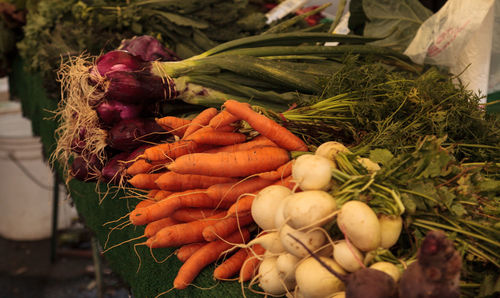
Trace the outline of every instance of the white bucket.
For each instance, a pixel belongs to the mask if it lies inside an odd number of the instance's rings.
[[[31,124],[29,120],[22,117],[19,103],[2,101],[0,105],[0,197],[0,209],[2,213],[0,220],[0,236],[13,240],[39,240],[51,237],[52,227],[53,193],[53,174],[47,163],[42,160],[42,146],[39,139],[32,136]],[[59,204],[58,229],[63,229],[69,227],[77,216],[76,209],[70,204],[63,187],[60,187]]]

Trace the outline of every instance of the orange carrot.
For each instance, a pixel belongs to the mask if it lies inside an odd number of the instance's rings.
[[[223,211],[208,218],[169,226],[164,228],[157,232],[155,236],[150,238],[146,241],[146,245],[151,248],[168,247],[177,247],[185,244],[199,242],[203,242],[204,240],[202,232],[204,228],[215,223],[219,219],[223,218],[227,213]]]
[[[138,174],[129,179],[128,182],[136,188],[145,189],[158,189],[158,187],[155,182],[155,180],[159,178],[162,174],[163,173],[153,173],[151,174]]]
[[[135,207],[135,209],[147,207],[147,206],[152,205],[156,202],[155,201],[151,199],[143,199],[145,200],[141,200]]]
[[[201,242],[197,243],[192,243],[183,245],[176,251],[176,255],[181,262],[184,262],[190,257],[199,249],[208,243],[206,242]]]
[[[211,242],[197,250],[180,268],[174,282],[174,288],[179,289],[184,289],[195,279],[201,270],[218,259],[220,255],[233,246],[232,243],[245,243],[250,237],[248,230],[244,229],[240,232],[237,232],[228,237],[225,241],[219,240]]]
[[[140,158],[144,158],[150,161],[171,161],[175,159],[180,156],[191,153],[196,152],[203,151],[209,149],[209,147],[204,147],[200,146],[194,142],[188,141],[180,140],[170,143],[164,143],[156,145],[145,150],[143,154],[138,157]]]
[[[189,222],[202,219],[205,219],[213,215],[222,211],[224,211],[223,209],[203,208],[182,208],[173,212],[171,216],[170,217],[179,221],[180,222]]]
[[[132,163],[126,170],[126,174],[133,176],[138,174],[147,173],[153,168],[153,164],[143,159],[138,159]]]
[[[284,164],[277,169],[276,170],[260,173],[259,172],[258,177],[265,179],[271,180],[275,180],[282,179],[282,178],[290,176],[292,173],[292,166],[293,160],[290,160],[290,161]]]
[[[143,159],[137,159],[127,168],[126,173],[131,176],[144,173],[151,173],[160,170],[165,164],[165,162],[161,160],[159,161],[151,161]]]
[[[207,188],[207,192],[208,196],[214,199],[219,198],[223,202],[232,204],[243,194],[256,192],[261,189],[274,183],[274,181],[269,180],[258,177],[254,177],[240,181],[231,183],[215,184]]]
[[[184,138],[184,140],[188,140],[196,142],[198,144],[203,144],[212,145],[223,146],[241,143],[246,140],[246,135],[242,134],[242,133],[221,131],[210,129],[212,130],[205,130],[201,131],[201,129]]]
[[[173,116],[166,116],[164,117],[155,119],[156,123],[160,125],[163,129],[170,133],[179,137],[182,138],[191,121],[190,119],[181,118]]]
[[[213,128],[216,128],[228,125],[235,122],[239,120],[237,117],[225,110],[223,110],[220,112],[215,116],[211,119],[208,125]]]
[[[153,199],[155,201],[160,201],[165,198],[167,197],[173,193],[172,191],[161,190],[157,192]]]
[[[191,123],[190,123],[185,132],[183,138],[187,137],[188,136],[194,132],[202,127],[207,126],[212,118],[216,115],[218,114],[218,110],[214,108],[207,108],[202,111],[192,119]]]
[[[250,175],[275,169],[282,165],[290,160],[289,152],[279,147],[259,147],[253,149],[242,151],[233,152],[205,153],[195,153],[182,156],[179,157],[166,168],[172,171],[184,174],[194,174],[224,177],[245,177]]]
[[[147,195],[148,198],[153,199],[154,199],[155,195],[161,190],[158,189],[153,189],[149,191]]]
[[[188,174],[181,174],[173,172],[166,172],[158,178],[155,182],[161,190],[178,191],[199,188],[206,188],[212,185],[222,183],[236,182],[237,179],[229,177],[218,177],[202,175]]]
[[[251,249],[254,252],[249,252],[247,258],[242,266],[240,270],[239,278],[239,282],[243,282],[252,279],[255,275],[257,271],[257,268],[260,263],[260,259],[255,256],[260,256],[264,254],[265,253],[265,249],[259,244],[254,244]]]
[[[256,112],[248,105],[234,100],[225,100],[224,106],[228,112],[245,121],[254,129],[274,142],[284,149],[291,151],[308,151],[307,145],[299,138],[292,133],[290,131],[273,120],[263,115]]]
[[[240,248],[238,251],[228,258],[222,263],[216,267],[213,274],[215,279],[227,279],[239,273],[243,264],[249,255],[248,250],[244,248]]]
[[[257,192],[255,192],[255,193],[243,196],[238,199],[228,210],[228,215],[240,214],[244,214],[245,212],[249,212],[251,209],[252,204],[254,199]]]
[[[166,227],[171,226],[177,224],[181,223],[180,222],[170,217],[166,217],[161,219],[148,223],[150,224],[147,224],[144,231],[144,235],[149,238],[153,237],[157,232]]]
[[[246,142],[237,144],[218,147],[204,151],[202,152],[207,153],[228,152],[232,152],[248,150],[257,147],[268,146],[272,146],[277,147],[277,145],[266,137],[261,135],[258,136]]]
[[[203,237],[206,241],[212,241],[216,240],[220,238],[224,238],[235,232],[241,228],[253,222],[253,219],[250,213],[248,213],[241,215],[239,214],[227,217],[208,226],[204,228],[202,233]]]
[[[169,216],[178,209],[187,207],[208,208],[212,208],[219,207],[223,209],[229,208],[230,204],[229,203],[221,202],[219,198],[215,199],[210,198],[206,193],[206,189],[195,189],[182,192],[174,193],[158,202],[147,207],[133,210],[129,215],[130,222],[135,225],[143,225],[156,220]]]

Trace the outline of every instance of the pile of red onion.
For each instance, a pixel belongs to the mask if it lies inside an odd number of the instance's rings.
[[[101,128],[107,132],[106,147],[106,163],[95,156],[84,156],[81,149],[85,147],[86,132],[85,128],[81,128],[77,138],[72,141],[72,151],[77,154],[71,166],[71,173],[73,177],[84,181],[97,180],[108,182],[118,182],[124,174],[127,166],[153,142],[166,138],[166,132],[155,122],[154,117],[158,115],[158,104],[164,97],[164,85],[161,78],[151,75],[148,69],[149,61],[170,61],[181,60],[174,53],[167,49],[157,40],[150,36],[141,36],[123,41],[119,49],[106,53],[98,58],[95,65],[91,70],[92,78],[98,80],[105,80],[109,83],[103,100],[96,104],[94,108],[98,115]]]

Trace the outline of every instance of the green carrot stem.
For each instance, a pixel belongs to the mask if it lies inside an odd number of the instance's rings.
[[[482,251],[478,248],[468,242],[465,241],[461,239],[456,238],[455,241],[457,241],[457,242],[467,246],[467,251],[470,252],[471,252],[477,256],[483,258],[488,261],[495,265],[495,266],[500,267],[500,265],[497,261],[487,254]]]
[[[438,204],[439,204],[439,202],[433,198],[424,194],[414,191],[406,189],[399,189],[399,191],[406,193],[412,194],[426,199],[433,202],[433,203]]]
[[[459,219],[457,220],[465,224],[477,227],[481,229],[483,229],[493,233],[498,234],[500,235],[500,230],[488,227],[489,226],[480,225],[482,224],[473,221],[461,219]]]

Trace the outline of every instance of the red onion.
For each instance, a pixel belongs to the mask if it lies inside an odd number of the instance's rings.
[[[132,54],[126,51],[120,50],[115,50],[106,53],[98,58],[96,62],[96,66],[97,70],[101,76],[105,76],[109,73],[115,71],[135,71],[143,69],[146,65],[144,60],[139,57]]]
[[[108,136],[107,140],[108,144],[111,148],[123,151],[131,151],[144,144],[147,142],[158,140],[164,136],[165,131],[152,119],[146,119],[137,118],[133,119],[123,120],[114,125],[108,132]]]
[[[126,163],[125,163],[127,159],[130,154],[127,152],[121,152],[112,157],[106,164],[103,168],[101,172],[101,179],[106,182],[114,182],[119,181],[122,176],[123,176],[126,169]]]
[[[86,145],[85,137],[86,135],[86,128],[83,127],[79,129],[78,136],[73,139],[71,143],[71,150],[76,153],[81,153],[85,147]]]
[[[151,36],[147,35],[137,36],[130,39],[123,40],[119,48],[119,49],[127,51],[134,55],[138,56],[145,61],[174,61],[181,60],[179,56],[178,56],[172,51],[163,46],[157,39]]]
[[[72,163],[70,173],[73,177],[83,181],[98,180],[96,179],[100,176],[100,172],[103,166],[102,162],[98,158],[96,155],[93,155],[88,158],[84,158],[83,156],[76,156]]]
[[[114,71],[107,74],[108,82],[106,93],[107,99],[116,100],[122,102],[134,104],[140,104],[148,102],[161,100],[168,92],[169,86],[168,82],[163,82],[162,78],[159,77],[146,72],[141,72]]]
[[[100,118],[105,124],[110,125],[118,122],[122,120],[137,118],[141,113],[142,108],[140,105],[126,104],[118,101],[112,100],[104,101],[97,106],[96,110]]]

